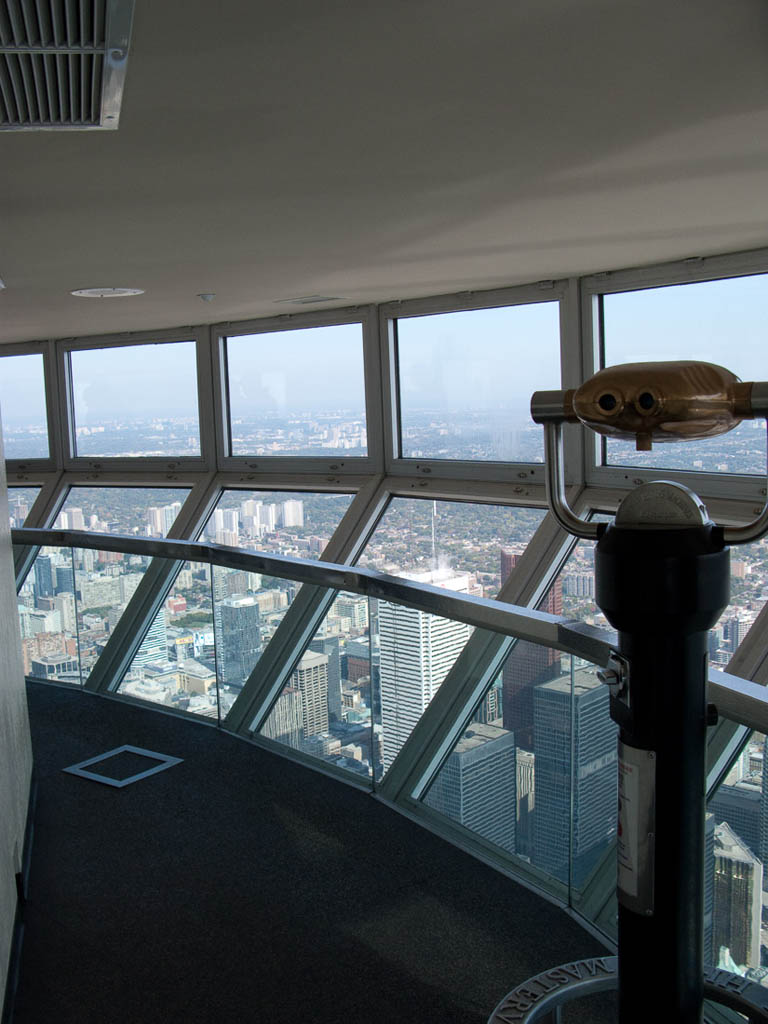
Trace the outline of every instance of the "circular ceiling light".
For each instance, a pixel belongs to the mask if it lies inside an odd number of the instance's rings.
[[[72,296],[92,298],[105,298],[126,297],[144,294],[144,289],[120,287],[96,287],[92,288],[76,289],[71,292]]]

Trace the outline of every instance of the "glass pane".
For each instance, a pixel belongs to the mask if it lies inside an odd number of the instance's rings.
[[[709,634],[709,648],[710,660],[713,665],[722,668],[726,667],[753,625],[768,598],[768,540],[764,539],[739,546],[731,550],[731,566],[730,583],[731,599],[730,604]]]
[[[81,684],[81,678],[75,598],[76,576],[71,549],[46,547],[41,549],[28,576],[19,593],[18,598],[24,667],[25,673],[37,678]]]
[[[169,489],[138,487],[72,487],[54,524],[56,528],[143,536],[165,537],[188,494],[188,489],[177,488]]]
[[[75,567],[75,602],[83,682],[88,678],[105,647],[117,623],[139,585],[151,561],[148,557],[108,551],[99,551],[91,549],[74,549],[72,553]]]
[[[22,527],[36,498],[40,491],[40,487],[9,487],[8,492],[10,523],[11,528],[17,528]]]
[[[565,885],[571,877],[575,889],[582,889],[615,835],[617,796],[617,728],[609,716],[609,692],[597,679],[592,665],[543,646],[528,644],[528,655],[521,659],[517,647],[513,648],[501,673],[476,709],[473,718],[448,757],[424,798],[429,806]],[[515,688],[508,687],[508,679],[514,678]]]
[[[768,851],[768,831],[765,824],[765,737],[754,733],[725,780],[708,803],[705,832],[705,912],[704,933],[705,961],[759,981],[757,974],[768,957],[768,937],[762,931],[762,904],[768,881],[765,877],[764,866]]]
[[[358,562],[359,566],[378,570],[393,575],[414,577],[413,573],[431,573],[428,582],[444,587],[458,576],[467,576],[467,583],[462,589],[477,596],[495,597],[545,515],[544,510],[516,508],[492,505],[395,497],[390,502]]]
[[[218,674],[222,697],[222,708],[230,706],[250,676],[264,650],[300,589],[301,584],[256,573],[213,566],[214,629]]]
[[[43,354],[35,353],[25,355],[3,356],[0,365],[0,412],[2,419],[4,453],[6,459],[49,458],[49,450],[44,375]]]
[[[373,650],[379,649],[379,694],[374,696],[374,703],[380,705],[382,757],[382,772],[387,771],[449,672],[472,632],[471,627],[459,622],[386,602],[371,601],[371,641]]]
[[[315,493],[283,491],[259,491],[229,490],[223,494],[204,529],[204,537],[216,543],[314,559],[319,558],[354,497],[349,494]]]
[[[119,687],[120,693],[205,717],[216,718],[219,714],[210,566],[204,563],[184,562],[163,606],[157,614]]]
[[[195,342],[190,341],[71,351],[70,355],[76,436],[76,452],[78,456],[120,457],[175,456],[200,456],[200,447]]]
[[[226,340],[232,455],[358,457],[367,455],[362,324],[354,323],[305,329],[263,333],[231,337]]]
[[[765,348],[768,341],[764,312],[768,294],[768,274],[665,287],[603,296],[606,365],[635,362],[677,359],[701,360],[725,366],[745,381],[765,380]],[[764,421],[745,421],[730,433],[703,441],[655,444],[651,452],[637,452],[631,442],[607,440],[607,463],[614,464],[731,473],[766,474],[766,442]]]
[[[402,457],[411,458],[544,462],[542,429],[531,422],[529,407],[533,391],[561,387],[559,308],[557,301],[397,319]]]
[[[260,731],[261,735],[311,755],[362,778],[372,779],[380,761],[378,745],[374,740],[372,705],[372,673],[367,599],[357,595],[341,593],[337,597],[284,688],[269,717]]]

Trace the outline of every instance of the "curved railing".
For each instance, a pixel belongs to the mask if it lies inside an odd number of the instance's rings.
[[[179,562],[196,561],[231,569],[249,571],[313,586],[348,592],[397,604],[512,637],[546,645],[602,665],[607,664],[612,648],[612,632],[558,616],[489,599],[466,595],[357,567],[248,550],[209,543],[181,540],[161,540],[122,535],[69,530],[20,528],[12,530],[13,545],[80,548],[161,558]]]
[[[377,599],[447,618],[512,638],[545,645],[602,666],[607,665],[616,642],[613,632],[571,619],[491,599],[459,594],[447,590],[370,570],[346,565],[254,551],[197,541],[157,539],[74,530],[17,528],[11,531],[13,544],[22,547],[68,547],[146,556],[179,562],[194,561],[222,567],[259,573],[272,577]],[[722,716],[761,732],[768,732],[768,692],[760,685],[719,670],[710,670],[709,696]]]
[[[139,623],[147,635],[153,616],[162,608],[179,567],[192,562],[303,585],[258,658],[257,666],[218,717],[223,728],[367,788],[489,862],[546,891],[610,932],[608,907],[615,880],[610,844],[615,816],[615,727],[608,716],[608,688],[598,681],[596,667],[607,666],[617,640],[610,631],[551,614],[423,584],[363,568],[185,540],[163,540],[73,530],[16,529],[11,532],[19,564],[28,572],[37,548],[97,551],[151,559],[83,687],[125,698],[120,684],[142,640],[134,634]],[[352,772],[339,768],[342,758],[317,754],[277,733],[274,722],[288,692],[300,690],[300,661],[335,598],[341,594],[368,598],[382,623],[381,606],[392,608],[386,628],[408,630],[404,608],[442,622],[465,624],[461,648],[406,729],[386,703],[386,672],[400,673],[393,689],[410,700],[419,686],[407,664],[414,651],[403,642],[398,665],[385,664],[383,637],[379,639],[378,694],[374,693],[372,659],[368,723],[370,750],[380,744],[377,763],[365,771],[351,759]],[[710,790],[721,780],[748,728],[768,734],[768,695],[761,685],[724,672],[710,671],[709,698],[722,717],[740,726],[713,754]],[[583,807],[598,808],[601,819],[591,823],[591,838],[570,833],[581,786],[593,788]],[[506,835],[497,828],[496,792],[514,792],[514,823]],[[518,658],[517,674],[556,663],[558,671],[524,687],[508,676],[512,656]],[[483,770],[493,782],[477,801],[477,813],[467,811],[474,769],[485,756]],[[503,710],[485,705],[494,685],[507,700],[507,688],[528,716]],[[530,823],[535,788],[526,791],[536,762],[535,811],[554,833],[540,837]],[[560,861],[537,850],[557,848],[558,831],[566,833]],[[381,734],[403,728],[390,756]],[[464,787],[461,808],[453,803],[456,787]],[[584,833],[587,812],[583,810],[579,827]]]

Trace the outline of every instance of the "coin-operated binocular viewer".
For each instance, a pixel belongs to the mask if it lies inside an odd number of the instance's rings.
[[[768,507],[748,526],[724,527],[713,523],[700,499],[689,488],[667,480],[639,485],[624,498],[611,525],[583,521],[567,505],[563,472],[561,425],[579,422],[602,435],[635,440],[638,450],[650,450],[653,444],[707,438],[727,432],[745,419],[768,416],[768,383],[744,383],[723,367],[697,362],[630,363],[601,370],[576,390],[534,393],[531,404],[532,418],[545,427],[547,502],[560,525],[573,536],[595,539],[596,602],[618,634],[618,649],[600,678],[610,686],[610,716],[619,724],[618,903],[618,975],[620,1024],[652,1021],[656,1016],[681,1024],[700,1024],[704,997],[703,932],[705,779],[707,726],[717,720],[716,709],[706,704],[708,633],[729,602],[729,545],[754,540],[768,532]],[[490,1021],[554,1019],[538,1011],[534,978],[516,991],[529,993],[515,1004],[521,1015],[509,1017],[511,993],[494,1012]],[[750,1005],[750,1020],[768,1019]]]

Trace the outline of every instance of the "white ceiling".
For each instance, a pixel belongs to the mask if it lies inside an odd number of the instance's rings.
[[[0,336],[0,342],[74,336],[280,314],[308,308],[275,302],[303,295],[338,296],[342,305],[496,286],[768,245],[768,5],[762,0],[314,0],[257,3],[240,0],[138,0],[120,127],[117,132],[0,133]],[[70,289],[102,285],[144,287],[146,295],[121,301],[71,298]],[[196,296],[201,292],[217,293],[208,305]]]

